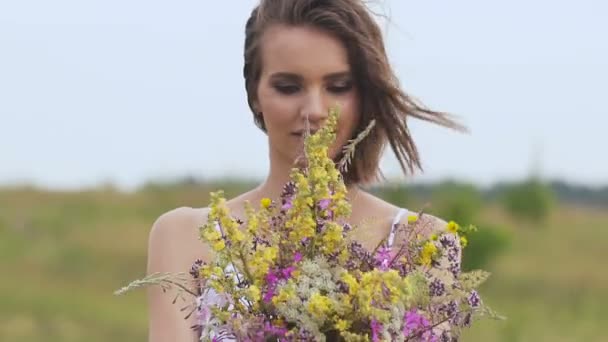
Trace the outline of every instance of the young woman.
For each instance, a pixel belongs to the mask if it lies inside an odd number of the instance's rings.
[[[349,198],[352,204],[350,223],[356,225],[364,219],[375,218],[378,223],[366,230],[358,230],[355,238],[370,250],[391,233],[395,223],[407,220],[406,210],[395,206],[362,190],[360,186],[378,180],[380,158],[385,147],[389,144],[406,173],[421,168],[420,158],[407,125],[407,120],[411,117],[458,129],[462,128],[445,114],[428,110],[418,104],[401,89],[388,61],[380,29],[362,0],[262,0],[247,20],[244,55],[244,75],[247,98],[255,123],[268,138],[269,150],[269,166],[267,179],[256,188],[228,201],[228,206],[236,217],[244,217],[243,202],[258,203],[264,197],[277,199],[302,148],[304,130],[308,127],[313,131],[322,126],[331,106],[338,105],[341,113],[337,129],[337,139],[330,152],[333,159],[340,160],[342,146],[366,128],[372,119],[376,120],[375,128],[358,147],[349,170],[343,175],[349,189]],[[148,272],[183,272],[189,269],[195,259],[209,260],[213,255],[198,239],[198,229],[206,220],[208,209],[183,207],[162,214],[153,225],[149,240]],[[179,304],[171,304],[172,297],[153,287],[149,293],[150,341],[192,341],[198,338],[190,328],[194,323],[193,319],[185,320]],[[429,227],[443,228],[445,222],[429,215],[423,215]]]

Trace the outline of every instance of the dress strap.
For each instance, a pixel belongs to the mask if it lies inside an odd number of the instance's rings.
[[[400,209],[396,215],[391,225],[391,230],[389,236],[388,235],[387,245],[389,248],[393,246],[396,230],[396,229],[403,216],[408,212],[408,210],[404,208],[400,208]]]

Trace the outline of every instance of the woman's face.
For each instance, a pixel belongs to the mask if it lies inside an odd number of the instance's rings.
[[[315,28],[303,26],[287,26],[278,24],[267,28],[263,35],[261,44],[262,71],[258,87],[256,106],[257,111],[262,113],[265,126],[267,130],[272,158],[284,158],[290,162],[295,161],[302,153],[303,133],[307,126],[307,119],[313,132],[322,126],[330,108],[337,105],[340,109],[336,141],[330,150],[330,157],[335,158],[343,146],[352,136],[360,118],[359,98],[348,59],[347,51],[340,40]]]

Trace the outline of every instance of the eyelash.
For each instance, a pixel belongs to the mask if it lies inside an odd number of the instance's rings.
[[[275,85],[274,88],[279,92],[286,95],[290,95],[294,94],[300,90],[300,87],[296,85]],[[336,94],[340,94],[348,92],[352,88],[352,84],[350,83],[345,84],[347,85],[339,86],[332,86],[328,87],[329,91]]]

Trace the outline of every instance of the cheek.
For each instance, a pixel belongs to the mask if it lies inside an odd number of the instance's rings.
[[[343,102],[341,106],[341,114],[338,123],[338,133],[335,142],[330,151],[331,157],[334,158],[341,153],[343,146],[347,144],[350,139],[353,138],[360,116],[359,106],[358,106],[355,98],[351,101]]]
[[[353,98],[348,101],[344,102],[341,107],[342,108],[340,118],[338,124],[338,128],[339,134],[338,139],[342,140],[345,142],[351,138],[358,123],[360,118],[360,110],[358,104],[358,100],[355,95]]]
[[[266,126],[269,130],[275,127],[281,127],[290,122],[293,121],[294,113],[296,113],[296,105],[293,100],[280,95],[273,91],[273,89],[265,88],[261,87],[258,92],[258,97],[260,100],[260,108],[263,113]]]

